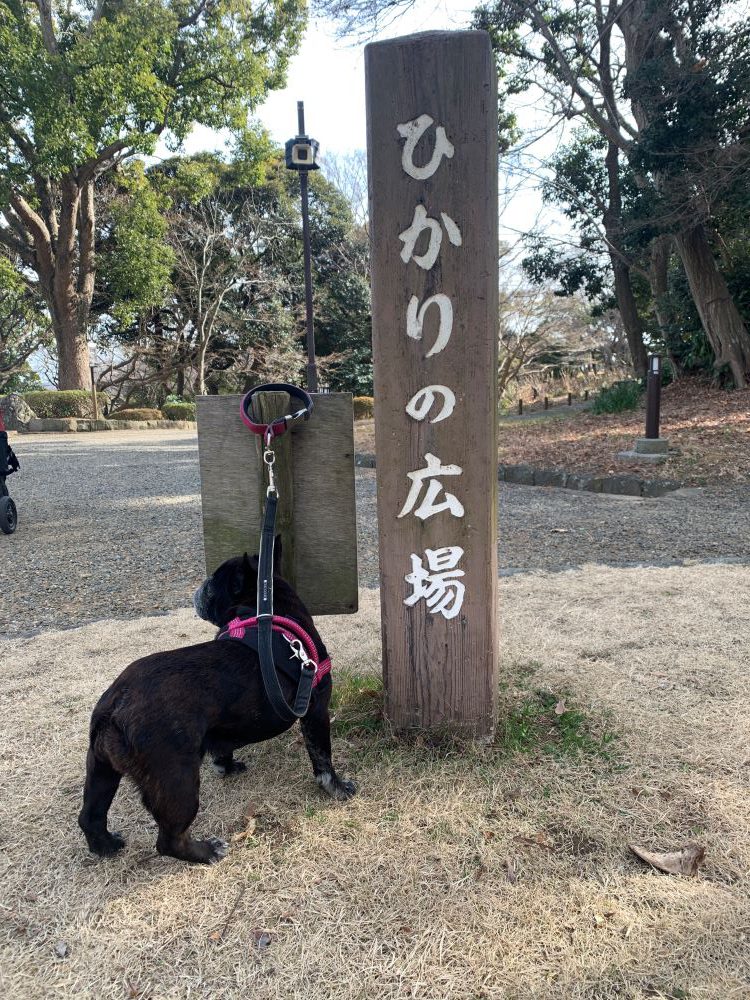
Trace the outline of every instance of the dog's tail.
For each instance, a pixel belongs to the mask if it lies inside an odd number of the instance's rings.
[[[127,736],[126,727],[122,725],[121,714],[120,695],[108,691],[103,695],[92,714],[89,732],[89,743],[91,752],[97,760],[107,762],[117,771],[122,774],[128,773],[131,769],[129,765],[133,756],[133,749]]]

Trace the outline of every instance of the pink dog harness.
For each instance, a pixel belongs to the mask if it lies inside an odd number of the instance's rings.
[[[314,642],[307,632],[295,620],[273,614],[272,623],[272,630],[286,641],[289,648],[285,651],[287,664],[282,664],[274,657],[277,668],[288,674],[287,663],[300,669],[314,667],[315,675],[312,684],[313,689],[331,670],[331,659],[327,656],[321,660]],[[258,616],[245,617],[237,617],[231,620],[219,634],[217,640],[228,639],[240,641],[257,651]]]

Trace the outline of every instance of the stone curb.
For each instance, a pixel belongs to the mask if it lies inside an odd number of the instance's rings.
[[[498,466],[498,479],[509,483],[526,485],[549,486],[599,493],[643,497],[657,497],[681,488],[682,483],[671,480],[645,480],[638,477],[625,475],[603,476],[570,473],[560,469],[535,469],[527,465],[502,465]]]
[[[499,464],[498,469],[498,479],[513,484],[555,487],[608,494],[653,498],[681,488],[682,484],[676,481],[664,480],[646,480],[633,476],[622,475],[608,476],[599,476],[591,474],[574,474],[558,469],[536,469],[528,465],[509,465]],[[376,468],[376,456],[369,453],[355,454],[355,466],[362,468]]]
[[[33,418],[29,423],[26,430],[33,433],[58,432],[84,432],[151,429],[169,429],[194,430],[198,427],[195,421],[147,420],[141,421],[70,418]]]

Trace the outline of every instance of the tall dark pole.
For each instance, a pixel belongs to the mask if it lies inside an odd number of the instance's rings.
[[[307,389],[311,392],[318,392],[318,386],[313,323],[313,302],[308,200],[308,170],[299,170],[300,176],[301,201],[302,213],[306,312],[307,368]],[[305,136],[304,115],[304,103],[300,100],[297,105],[298,111],[298,132],[300,136]]]
[[[653,353],[649,358],[649,365],[647,379],[646,420],[646,429],[645,438],[650,439],[658,439],[660,435],[659,427],[660,419],[661,371],[661,356]]]

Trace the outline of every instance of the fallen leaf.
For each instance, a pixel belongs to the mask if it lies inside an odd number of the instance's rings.
[[[223,935],[221,931],[217,930],[209,934],[209,939],[213,942],[218,942],[222,940]]]
[[[531,846],[537,846],[552,851],[555,849],[553,844],[546,838],[542,832],[536,834],[532,837],[528,837],[521,835],[516,836],[514,839]]]
[[[248,839],[254,836],[256,829],[256,822],[255,818],[248,818],[246,828],[232,835],[231,841],[236,843],[237,842]]]
[[[66,957],[70,954],[70,950],[67,942],[63,941],[58,941],[55,946],[54,951],[57,957],[61,958],[61,959]]]
[[[518,880],[518,876],[515,864],[511,859],[506,859],[504,865],[508,882],[512,884],[516,884]]]
[[[593,916],[593,922],[596,927],[600,927],[605,923],[605,919],[603,915],[599,913],[595,913]]]
[[[623,927],[621,932],[623,938],[627,939],[631,936],[633,925],[628,923],[625,927]]]
[[[560,716],[564,714],[567,710],[567,708],[564,699],[560,699],[556,704],[554,709],[555,715]]]
[[[628,845],[631,851],[642,860],[663,872],[670,874],[694,876],[705,859],[705,847],[691,841],[679,850],[661,853],[651,852],[644,848],[632,844]]]

